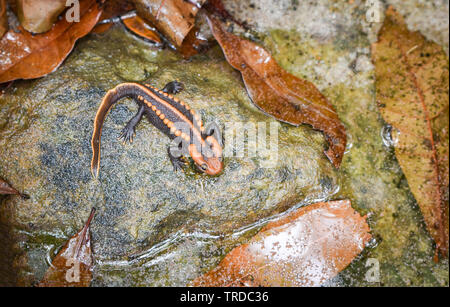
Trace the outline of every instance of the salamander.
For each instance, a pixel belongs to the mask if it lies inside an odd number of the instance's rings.
[[[98,109],[94,122],[94,129],[91,142],[93,154],[91,164],[91,171],[94,177],[98,177],[100,162],[100,150],[102,127],[106,116],[111,107],[121,99],[125,97],[130,97],[138,104],[139,108],[135,116],[130,119],[123,129],[119,137],[125,142],[132,142],[136,127],[145,114],[147,120],[171,139],[178,141],[179,149],[185,148],[184,154],[189,154],[200,171],[209,175],[217,175],[223,170],[222,143],[215,129],[205,129],[201,120],[194,110],[190,108],[188,104],[173,96],[184,88],[183,84],[177,81],[171,81],[161,90],[148,84],[128,83],[123,83],[108,91],[104,97]],[[181,169],[186,163],[182,155],[173,155],[173,148],[169,147],[168,154],[175,171]]]

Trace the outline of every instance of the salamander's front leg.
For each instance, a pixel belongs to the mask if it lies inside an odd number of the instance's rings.
[[[167,152],[168,150],[168,155],[171,162],[174,168],[174,171],[182,170],[186,163],[183,156],[177,157],[174,156],[171,152],[171,148],[169,145]]]
[[[132,143],[134,135],[135,135],[135,129],[137,125],[140,121],[141,120],[145,110],[144,106],[140,106],[138,111],[134,117],[128,122],[121,132],[119,139],[123,140],[124,143],[128,143],[126,142]]]
[[[180,92],[184,89],[184,84],[177,81],[173,81],[166,84],[166,86],[161,90],[169,94],[176,94]]]

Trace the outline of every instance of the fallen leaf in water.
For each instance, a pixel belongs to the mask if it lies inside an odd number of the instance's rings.
[[[16,0],[17,12],[17,16],[23,28],[30,32],[35,33],[41,33],[46,32],[51,29],[57,18],[66,8],[66,0]]]
[[[100,20],[110,19],[119,16],[128,12],[136,8],[135,7],[132,1],[124,0],[109,0],[105,2],[105,3],[102,7],[103,11]]]
[[[173,49],[177,51],[186,59],[188,59],[193,56],[199,53],[204,52],[209,49],[209,42],[206,38],[202,37],[197,27],[194,27],[188,34],[183,41],[182,46],[169,46]],[[127,29],[139,36],[157,44],[162,46],[162,41],[160,36],[155,28],[142,18],[138,16],[131,16],[123,19],[122,20]]]
[[[93,259],[90,241],[90,225],[96,210],[93,208],[87,221],[83,228],[78,233],[72,237],[55,257],[43,278],[38,285],[40,287],[89,287],[92,277],[92,271]]]
[[[280,219],[265,226],[249,243],[237,247],[230,252],[215,269],[193,281],[191,286],[318,286],[335,276],[348,265],[360,253],[371,238],[369,227],[366,222],[366,217],[361,217],[351,206],[350,201],[344,200],[325,203],[318,203],[301,208]]]
[[[136,6],[138,14],[152,24],[172,43],[176,46],[181,46],[185,38],[194,26],[195,22],[195,17],[201,6],[206,0],[189,1],[181,0],[133,0]]]
[[[8,31],[8,20],[6,12],[6,0],[0,0],[0,40],[4,34]]]
[[[18,195],[22,197],[23,198],[28,199],[29,197],[28,195],[20,193],[19,191],[14,188],[9,184],[7,182],[0,178],[0,195]]]
[[[193,56],[197,54],[206,52],[210,47],[210,42],[204,37],[202,37],[198,28],[194,27],[188,34],[185,38],[181,46],[177,47],[176,49],[186,60]]]
[[[393,135],[396,156],[422,212],[428,229],[442,255],[448,255],[449,235],[449,218],[448,214],[449,206],[449,133],[449,61],[441,46],[427,40],[418,32],[410,32],[407,28],[402,16],[390,6],[386,13],[386,18],[383,26],[379,33],[379,40],[372,47],[372,55],[375,66],[377,102],[381,113],[386,122],[393,126]]]
[[[279,120],[293,125],[308,124],[324,133],[329,146],[325,153],[337,169],[340,166],[346,145],[346,137],[345,128],[339,119],[336,112],[328,101],[313,84],[288,73],[282,69],[265,49],[247,40],[234,35],[224,30],[219,20],[209,15],[208,20],[214,36],[219,43],[229,64],[241,72],[245,84],[250,97],[255,105],[263,111]]]
[[[70,52],[74,45],[76,40],[82,37],[90,32],[97,22],[101,14],[101,10],[98,6],[95,0],[80,0],[80,22],[69,22],[64,18],[58,21],[51,30],[43,34],[33,35],[22,29],[19,33],[9,30],[0,41],[0,75],[0,83],[6,82],[17,79],[30,79],[43,76],[53,71],[60,65]]]
[[[108,30],[114,23],[116,21],[115,18],[122,15],[135,9],[135,6],[130,1],[124,0],[107,0],[102,6],[102,14],[97,25],[92,29],[91,33],[99,34],[104,32]]]
[[[129,30],[137,35],[150,41],[157,44],[162,44],[161,38],[160,37],[156,30],[148,24],[145,20],[138,16],[132,16],[127,18],[123,18],[122,21],[128,30]]]
[[[95,26],[91,31],[91,33],[96,34],[101,34],[105,32],[111,28],[114,23],[115,22],[106,22],[104,23],[100,23]]]

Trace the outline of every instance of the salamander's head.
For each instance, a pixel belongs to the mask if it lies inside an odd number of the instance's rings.
[[[197,149],[197,147],[193,144],[189,144],[189,152],[197,167],[200,171],[212,176],[220,174],[223,169],[223,165],[222,148],[216,139],[212,136],[208,136],[205,140],[205,144],[202,149],[201,154]]]

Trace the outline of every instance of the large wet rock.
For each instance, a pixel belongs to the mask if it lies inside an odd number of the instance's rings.
[[[29,284],[39,279],[45,270],[45,247],[52,248],[80,227],[92,206],[97,208],[92,234],[96,259],[100,261],[120,260],[130,255],[144,251],[180,233],[204,233],[210,235],[228,234],[299,203],[328,198],[337,188],[335,171],[323,153],[325,144],[322,134],[307,127],[295,127],[279,124],[264,115],[253,106],[247,96],[239,76],[225,61],[219,47],[189,62],[185,62],[171,51],[160,51],[135,38],[119,25],[104,35],[87,37],[58,71],[39,80],[18,82],[0,98],[1,112],[0,122],[1,127],[0,174],[16,187],[31,195],[30,201],[12,197],[2,202],[2,212],[10,212],[13,232],[20,236],[21,246],[26,248],[22,261],[30,277],[22,282]],[[112,110],[106,120],[103,131],[100,176],[96,181],[90,174],[91,147],[90,142],[95,114],[101,100],[107,90],[124,81],[144,81],[161,88],[168,82],[176,79],[182,81],[187,89],[178,95],[202,115],[205,122],[214,121],[224,127],[231,123],[258,124],[266,128],[267,142],[274,131],[278,134],[277,147],[266,153],[258,151],[257,156],[225,157],[225,170],[218,178],[199,174],[191,164],[184,172],[174,173],[167,155],[168,138],[146,121],[137,128],[137,136],[131,145],[122,145],[117,139],[121,129],[136,110],[135,102],[126,99]],[[231,140],[225,136],[225,150],[230,150]],[[246,138],[246,147],[253,143]],[[21,279],[25,275],[21,267]]]

